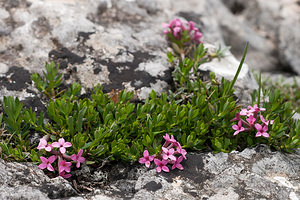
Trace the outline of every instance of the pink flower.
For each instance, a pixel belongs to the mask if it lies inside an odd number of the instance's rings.
[[[274,120],[269,120],[271,121],[268,120],[267,122],[261,114],[260,117],[260,118],[264,125],[265,124],[267,126],[270,124],[268,123],[273,124]]]
[[[235,118],[231,119],[230,122],[235,121],[240,121],[241,120],[240,115],[240,113],[236,113]]]
[[[200,39],[202,38],[202,34],[197,30],[195,31],[194,32],[194,33],[191,39],[197,42],[198,44],[201,43]]]
[[[54,142],[53,141],[52,146],[60,149],[59,150],[63,155],[66,151],[66,149],[64,148],[70,147],[73,145],[69,142],[65,142],[64,138],[60,138],[58,142]]]
[[[170,32],[168,30],[164,30],[163,33],[164,34],[166,34]]]
[[[233,135],[237,135],[240,131],[241,132],[245,130],[243,126],[242,128],[242,121],[240,121],[239,120],[238,125],[234,125],[231,127],[235,130],[236,130]]]
[[[51,144],[48,144],[47,140],[43,138],[41,138],[39,144],[37,148],[39,150],[44,149],[49,152],[53,149],[52,148]]]
[[[253,115],[253,113],[250,109],[249,112],[247,109],[243,109],[240,111],[240,115],[245,116],[245,114],[248,118],[250,115]]]
[[[194,22],[192,21],[191,21],[187,24],[189,24],[189,30],[188,28],[189,33],[194,30],[195,30]]]
[[[181,146],[179,147],[177,147],[176,152],[180,153],[183,157],[185,159],[187,159],[185,155],[187,154],[187,153],[185,149],[181,148]]]
[[[167,133],[166,135],[162,137],[166,140],[167,144],[172,143],[174,144],[178,142],[175,140],[173,135],[172,134],[170,139],[170,137]]]
[[[268,130],[268,126],[264,125],[263,127],[259,124],[255,124],[255,128],[256,128],[258,132],[257,131],[256,137],[262,136],[265,137],[269,137],[269,135],[266,131]]]
[[[183,170],[184,169],[182,165],[179,163],[182,162],[183,158],[183,156],[181,156],[173,163],[172,170],[176,168],[181,169],[179,170]]]
[[[83,151],[81,148],[76,156],[76,154],[71,155],[71,158],[72,160],[77,162],[76,165],[77,169],[78,168],[80,167],[80,163],[84,163],[85,162],[85,158],[83,157],[81,157],[81,156],[83,152]]]
[[[139,163],[144,164],[145,162],[145,165],[148,169],[150,166],[150,162],[153,161],[154,157],[155,156],[149,156],[149,153],[146,149],[143,154],[144,157],[143,157],[139,159]]]
[[[250,124],[248,125],[253,125],[256,120],[256,118],[255,118],[251,115],[245,120]]]
[[[181,148],[181,146],[179,142],[177,141],[174,143],[173,143],[177,148]]]
[[[63,171],[70,172],[70,166],[73,164],[71,162],[67,162],[63,160],[59,163],[59,173],[62,173]]]
[[[69,174],[65,174],[65,171],[61,171],[63,172],[59,173],[59,177],[60,176],[66,179],[71,177],[73,175]]]
[[[249,108],[251,112],[255,112],[256,113],[260,111],[264,111],[267,109],[263,108],[258,108],[257,104],[256,103],[253,107],[249,106],[248,105],[248,110]]]
[[[173,34],[175,38],[180,39],[181,39],[181,35],[182,29],[181,27],[175,27],[173,30]]]
[[[190,41],[198,43],[198,44],[201,43],[200,39],[202,36],[202,35],[197,28],[195,28],[194,22],[190,21],[191,22],[181,22],[181,20],[179,19],[172,19],[169,24],[163,24],[164,29],[165,28],[167,28],[170,30],[164,30],[164,34],[172,34],[177,40],[181,40],[183,35],[183,31],[187,31],[187,36],[190,40]]]
[[[172,28],[176,27],[181,26],[181,22],[180,19],[175,19],[171,20],[169,24],[165,23],[164,22],[163,27],[172,29]]]
[[[165,34],[170,33],[176,38],[179,39],[181,39],[181,34],[184,29],[184,27],[182,23],[179,19],[175,19],[171,20],[169,24],[163,24],[163,27],[171,29],[167,31],[164,31]]]
[[[174,160],[175,162],[176,158],[174,155],[173,155],[175,151],[174,148],[168,149],[164,147],[162,147],[162,151],[164,152],[163,155],[163,159],[166,160],[171,159],[169,160]]]
[[[54,169],[51,164],[55,161],[56,157],[57,156],[53,155],[48,158],[48,159],[42,156],[40,158],[42,162],[38,167],[41,169],[45,169],[46,168],[50,171],[54,171]]]
[[[167,160],[163,160],[161,161],[158,159],[154,159],[154,162],[157,166],[156,170],[158,173],[162,171],[160,170],[166,171],[164,172],[169,172],[169,168],[166,166],[168,163],[168,161]]]

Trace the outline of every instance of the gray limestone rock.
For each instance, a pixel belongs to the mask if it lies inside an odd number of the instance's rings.
[[[280,0],[274,1],[256,0],[252,1],[234,0],[221,0],[231,11],[235,15],[237,20],[244,24],[248,25],[259,35],[272,43],[273,43],[273,56],[277,61],[277,66],[273,66],[280,69],[283,68],[300,74],[300,57],[299,59],[300,52],[299,48],[300,44],[300,10],[299,1],[295,0]],[[261,43],[259,44],[266,45],[266,43]]]
[[[28,199],[26,200],[38,199],[42,200],[46,199],[63,198],[67,197],[78,196],[78,194],[74,188],[70,184],[70,183],[61,177],[51,179],[44,174],[37,166],[30,163],[26,163],[6,162],[0,159],[0,199]]]
[[[120,172],[115,172],[119,178],[114,180],[110,185],[93,187],[90,193],[78,195],[75,191],[70,183],[62,178],[58,178],[50,179],[36,166],[29,163],[11,163],[0,160],[0,175],[1,179],[0,195],[0,199],[66,199],[79,200],[84,199],[88,200],[105,199],[109,200],[116,199],[134,199],[138,200],[147,199],[162,199],[179,200],[183,199],[187,200],[206,199],[216,200],[221,199],[272,199],[276,200],[287,199],[296,200],[300,198],[300,184],[299,180],[300,166],[300,155],[298,150],[293,154],[288,154],[280,152],[272,152],[266,146],[262,145],[252,149],[248,148],[241,152],[221,153],[216,154],[210,153],[187,153],[187,160],[182,162],[184,170],[172,170],[168,173],[157,173],[153,166],[148,169],[141,165],[129,165],[124,168],[120,167]],[[117,166],[111,168],[111,172],[117,170]],[[94,169],[95,173],[99,170]],[[120,179],[121,172],[123,174]],[[116,177],[109,177],[113,179]]]
[[[74,1],[64,0],[60,1],[40,0],[15,1],[15,3],[5,0],[0,3],[0,25],[3,24],[3,32],[0,36],[0,97],[7,96],[17,96],[28,105],[43,109],[45,103],[41,100],[39,92],[35,88],[30,79],[30,75],[35,72],[42,73],[46,61],[54,61],[60,65],[60,71],[64,76],[64,82],[67,87],[74,82],[79,82],[83,85],[82,94],[97,84],[102,85],[104,92],[125,89],[135,92],[138,101],[147,98],[152,89],[160,93],[168,90],[173,87],[170,67],[166,54],[170,49],[164,36],[162,24],[178,17],[184,20],[193,20],[204,35],[204,43],[224,44],[219,20],[215,16],[214,5],[204,0],[186,2],[182,0],[175,2],[154,0],[150,2],[141,0],[135,1],[101,0]],[[237,67],[236,62],[228,62],[226,57],[221,63],[212,62],[208,64],[211,71],[219,71],[219,65],[227,62],[227,67],[233,63]],[[247,80],[255,82],[246,66],[243,73],[248,75]],[[246,87],[243,77],[238,79],[242,87]],[[231,71],[231,75],[218,73],[221,76],[232,77],[235,71]],[[251,52],[247,62],[252,59]]]
[[[44,103],[30,80],[30,75],[35,72],[41,73],[46,61],[54,61],[60,65],[60,72],[64,74],[65,84],[70,84],[75,81],[83,85],[83,93],[99,82],[107,93],[114,89],[135,90],[138,99],[145,99],[152,89],[161,92],[168,90],[172,85],[171,70],[167,60],[166,54],[170,49],[162,33],[162,23],[167,22],[176,17],[187,20],[193,20],[204,35],[204,44],[224,45],[233,36],[239,40],[234,42],[233,50],[242,53],[243,45],[248,39],[251,47],[246,63],[251,68],[257,65],[268,66],[275,64],[272,55],[274,47],[270,40],[257,33],[248,25],[242,23],[233,16],[219,0],[192,0],[188,1],[152,0],[87,0],[83,1],[67,0],[54,1],[50,0],[1,0],[0,5],[0,96],[17,96],[27,106],[44,108]],[[94,169],[84,166],[77,174],[92,192],[79,196],[72,183],[60,177],[52,179],[45,175],[37,166],[30,163],[20,163],[0,161],[0,199],[121,199],[125,198],[140,199],[251,199],[290,199],[295,200],[299,198],[299,154],[290,155],[278,152],[270,152],[265,146],[254,149],[247,149],[242,152],[220,153],[215,155],[211,153],[189,153],[188,158],[183,164],[185,169],[181,171],[175,170],[168,173],[157,174],[154,168],[147,171],[135,166],[112,168],[110,175],[99,169]],[[205,64],[202,69],[216,72],[218,76],[232,79],[239,62],[229,53],[225,58]],[[293,37],[298,35],[283,32],[295,21],[286,19],[286,26],[281,26],[280,36],[289,41],[280,44],[282,59],[293,65],[291,61],[299,58]],[[241,91],[258,88],[246,64],[245,64],[238,81],[238,87]],[[103,187],[103,182],[111,178],[110,184]]]
[[[207,71],[214,72],[216,76],[220,79],[219,80],[223,77],[228,80],[233,80],[233,79],[238,68],[240,63],[230,52],[226,52],[223,58],[221,59],[215,59],[210,62],[200,65],[199,69],[203,71]],[[239,101],[238,103],[243,105],[246,106],[251,102],[251,92],[258,89],[258,85],[252,74],[249,69],[248,65],[244,63],[238,77],[237,81],[234,86],[235,91],[235,95],[238,97]],[[213,52],[217,47],[214,46],[209,44],[205,44],[205,46],[208,50],[208,52]]]

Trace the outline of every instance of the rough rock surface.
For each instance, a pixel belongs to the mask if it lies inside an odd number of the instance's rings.
[[[73,196],[78,195],[76,191],[70,184],[70,183],[61,177],[51,179],[42,172],[37,166],[30,163],[24,163],[6,162],[0,159],[0,195],[0,199],[20,199],[29,200],[36,199],[61,198]]]
[[[221,0],[231,11],[236,18],[235,19],[246,26],[250,27],[253,32],[254,30],[258,36],[265,38],[265,42],[261,43],[257,40],[256,46],[263,46],[270,49],[269,43],[272,43],[271,49],[273,50],[273,57],[278,59],[275,64],[286,70],[293,71],[300,75],[300,57],[299,59],[300,51],[299,47],[300,45],[300,4],[298,0],[278,0],[274,1],[256,0],[251,1],[235,0]],[[264,63],[262,70],[273,66]],[[229,37],[234,38],[234,34]]]
[[[162,32],[162,24],[176,17],[186,20],[192,20],[196,22],[196,26],[204,33],[204,43],[224,44],[223,39],[217,19],[212,17],[214,12],[211,4],[204,0],[200,1],[191,1],[187,4],[182,0],[176,2],[155,0],[150,2],[142,0],[133,1],[103,0],[76,1],[72,0],[50,1],[33,0],[21,1],[2,0],[0,5],[0,96],[17,96],[28,105],[36,107],[42,107],[43,103],[37,95],[37,90],[33,87],[30,77],[33,72],[43,72],[45,61],[54,61],[60,65],[60,72],[64,74],[65,83],[70,84],[76,81],[83,85],[82,94],[98,83],[103,86],[105,92],[120,89],[136,90],[137,99],[145,99],[149,93],[153,89],[159,93],[172,88],[171,70],[166,57],[166,52],[170,50]],[[209,63],[209,70],[216,71],[222,76],[219,65],[224,63],[230,67],[223,72],[230,71],[232,77],[238,65],[237,61],[225,57],[221,63]],[[246,65],[239,80],[243,87],[250,85],[245,82],[254,82]],[[250,89],[256,88],[257,84],[251,84]],[[245,40],[240,43],[240,47],[243,48]]]
[[[269,199],[280,200],[284,199],[297,200],[300,198],[300,183],[299,179],[300,167],[300,154],[286,154],[279,152],[271,152],[266,146],[259,146],[254,149],[246,149],[242,152],[220,153],[216,154],[208,153],[188,153],[187,160],[183,162],[184,171],[174,170],[169,173],[156,173],[155,169],[146,170],[144,166],[135,165],[118,168],[120,171],[115,173],[123,174],[123,177],[113,181],[110,185],[103,187],[97,187],[91,188],[91,192],[87,194],[79,194],[73,189],[74,185],[61,178],[49,179],[37,166],[27,163],[10,163],[0,160],[0,173],[1,180],[0,195],[0,199],[67,199],[77,200],[90,199],[88,200],[105,199],[109,200],[116,199],[134,199],[138,200],[147,199],[158,199],[187,200],[206,199],[210,200],[229,199],[233,200],[244,199]],[[82,167],[82,180],[88,176],[94,177],[94,182],[98,178],[103,176],[102,169],[94,169],[94,173],[86,173],[88,166]],[[110,171],[117,170],[113,166]]]
[[[64,74],[65,83],[70,84],[75,81],[83,85],[83,94],[99,82],[106,92],[119,89],[135,90],[138,98],[144,99],[153,88],[158,92],[165,91],[172,87],[171,70],[167,62],[166,52],[170,50],[162,34],[161,24],[176,17],[187,20],[193,20],[204,35],[204,43],[227,45],[231,45],[233,55],[240,56],[247,40],[250,44],[246,62],[252,68],[272,70],[279,64],[290,66],[296,71],[299,67],[299,35],[297,12],[295,2],[286,5],[282,0],[266,6],[263,0],[247,1],[239,1],[241,6],[248,5],[242,12],[232,10],[227,0],[226,6],[219,0],[178,0],[174,1],[168,0],[56,0],[0,0],[0,99],[4,96],[18,96],[26,106],[43,108],[43,103],[30,79],[31,73],[42,72],[46,61],[54,61],[60,65],[60,72]],[[185,171],[173,171],[167,174],[156,174],[154,169],[147,171],[143,166],[115,166],[109,172],[84,166],[77,173],[83,178],[76,185],[61,178],[50,178],[34,165],[27,163],[11,163],[0,160],[0,199],[121,199],[125,198],[140,199],[235,199],[290,199],[295,200],[300,198],[299,188],[300,154],[288,155],[278,152],[271,152],[264,147],[248,149],[242,152],[222,153],[214,155],[210,153],[194,154],[190,153],[184,164]],[[229,53],[224,59],[214,61],[202,66],[202,70],[214,71],[219,75],[231,79],[238,65],[238,60]],[[245,63],[238,82],[240,90],[252,89],[258,87]],[[271,6],[267,13],[262,9],[254,12],[250,8]],[[256,30],[257,24],[265,27],[265,32]],[[280,19],[279,26],[271,20]],[[246,24],[247,13],[252,16]],[[108,179],[110,184],[102,186]],[[82,195],[80,191],[90,192]],[[280,14],[275,13],[280,8]],[[271,29],[270,36],[266,34]]]
[[[50,1],[32,0],[20,1],[1,0],[0,6],[0,96],[17,96],[27,104],[38,107],[42,104],[30,80],[30,75],[34,72],[42,72],[45,61],[54,61],[59,64],[67,85],[75,81],[85,85],[82,93],[98,83],[102,85],[105,91],[109,92],[113,89],[122,89],[135,90],[139,99],[145,99],[152,89],[161,92],[172,88],[171,70],[166,60],[166,53],[169,49],[162,33],[162,23],[167,22],[176,17],[187,20],[193,20],[198,28],[203,32],[204,43],[227,45],[232,46],[231,52],[239,58],[243,50],[245,42],[249,40],[249,49],[246,62],[250,69],[261,69],[267,71],[273,70],[279,65],[291,66],[295,72],[299,66],[299,6],[295,0],[282,0],[271,3],[266,3],[260,0],[250,1],[231,0],[222,2],[221,0],[189,0],[188,2],[181,0],[174,2],[167,0],[163,1],[159,0],[148,1],[142,0],[121,1],[117,0],[77,1],[72,0]],[[219,67],[210,62],[210,68],[215,67],[215,71],[219,71]],[[277,19],[279,23],[272,23]],[[242,83],[248,82],[240,79]]]

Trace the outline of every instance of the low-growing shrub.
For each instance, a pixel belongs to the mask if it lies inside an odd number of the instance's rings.
[[[222,57],[223,52],[219,47],[213,55],[207,52],[200,40],[200,34],[191,22],[187,23],[191,29],[185,29],[185,25],[179,30],[175,28],[180,25],[178,19],[166,26],[169,30],[165,32],[169,41],[173,43],[174,51],[168,53],[169,62],[174,68],[173,76],[176,90],[158,95],[155,91],[151,92],[149,98],[142,103],[134,103],[132,92],[121,91],[116,98],[103,93],[100,85],[95,86],[90,97],[80,98],[81,85],[74,83],[67,91],[61,89],[62,77],[54,63],[46,64],[46,70],[44,76],[33,74],[32,79],[39,90],[48,99],[46,115],[42,112],[38,115],[30,109],[24,108],[18,98],[4,97],[2,106],[3,112],[0,116],[0,136],[1,158],[19,161],[31,161],[39,164],[40,168],[54,169],[51,164],[55,161],[54,157],[44,158],[47,146],[58,147],[56,142],[63,139],[73,145],[67,144],[69,155],[78,155],[75,160],[60,151],[51,152],[56,156],[62,158],[67,158],[72,162],[81,163],[83,156],[87,164],[100,163],[103,159],[127,161],[139,161],[149,166],[149,162],[154,160],[156,165],[161,167],[156,171],[167,170],[164,166],[170,161],[176,168],[183,169],[180,163],[182,158],[165,157],[181,150],[177,145],[177,150],[163,144],[163,136],[169,135],[180,143],[180,148],[190,151],[200,150],[218,152],[228,152],[254,146],[261,143],[267,144],[271,149],[284,150],[290,152],[295,148],[299,148],[300,142],[300,122],[292,120],[293,112],[290,102],[284,102],[278,90],[264,92],[264,96],[268,96],[268,102],[260,102],[260,89],[252,94],[253,100],[249,105],[250,112],[242,109],[236,102],[233,87],[246,56],[247,46],[246,47],[239,67],[233,80],[229,81],[224,79],[218,80],[212,72],[210,76],[210,81],[204,82],[198,69],[200,65],[213,59]],[[28,138],[31,133],[38,133],[41,138],[46,137],[48,142],[43,141],[45,151],[38,151],[36,143],[31,144]],[[68,177],[64,172],[69,172],[70,162],[63,170],[59,170],[61,176]],[[167,159],[155,160],[149,155],[156,155]],[[244,115],[248,118],[242,119],[240,115]],[[263,109],[263,115],[258,116]],[[188,45],[193,45],[190,49]]]

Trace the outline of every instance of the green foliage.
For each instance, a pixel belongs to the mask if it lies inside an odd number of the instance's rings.
[[[5,123],[5,130],[1,127],[1,135],[0,146],[2,151],[0,156],[7,159],[12,158],[19,161],[25,160],[28,154],[23,152],[27,152],[30,148],[28,138],[29,129],[30,125],[26,123],[24,123],[25,113],[23,109],[23,105],[20,102],[18,98],[10,97],[3,97],[3,108],[5,115],[1,113],[1,117],[0,123],[3,120]]]
[[[35,84],[38,90],[51,99],[51,98],[55,98],[62,94],[65,91],[63,90],[59,90],[59,86],[61,85],[63,78],[62,79],[62,74],[58,74],[59,65],[58,64],[55,68],[55,63],[53,62],[49,63],[51,64],[46,63],[45,67],[47,72],[43,71],[44,77],[41,77],[40,74],[36,73],[32,74],[31,78],[32,80]]]
[[[223,50],[220,44],[218,47],[219,48],[217,48],[209,55],[210,57],[210,59],[217,58],[220,60],[221,58],[225,57],[225,53],[230,50],[231,47],[225,47]]]
[[[268,110],[264,114],[270,119],[274,119],[274,123],[270,131],[269,130],[270,137],[268,141],[269,146],[273,147],[277,150],[283,149],[290,152],[295,148],[299,148],[300,144],[300,131],[299,120],[295,121],[292,117],[295,113],[292,106],[291,102],[285,100],[281,95],[281,91],[277,89],[268,89],[263,91],[263,95],[269,97],[269,102],[263,102],[263,106]]]
[[[276,81],[272,81],[268,78],[262,78],[262,84],[263,88],[267,90],[271,90],[275,89],[279,91],[280,92],[281,100],[282,98],[284,102],[291,102],[292,106],[293,109],[299,113],[300,111],[300,83],[298,79],[298,81],[294,78],[292,83],[287,84],[284,78],[282,78]],[[259,80],[258,75],[255,75],[256,79]]]

